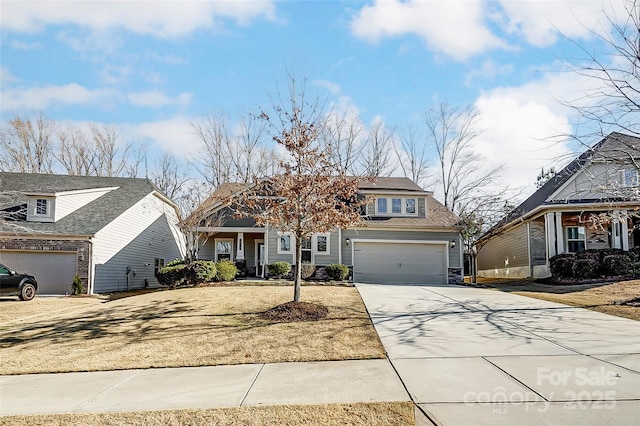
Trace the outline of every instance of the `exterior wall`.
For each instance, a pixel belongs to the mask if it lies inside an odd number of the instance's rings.
[[[530,253],[532,266],[546,266],[547,264],[546,235],[544,217],[529,222],[530,238]]]
[[[57,196],[54,202],[55,206],[54,217],[56,222],[57,221],[70,214],[82,207],[97,199],[103,195],[111,191],[113,189],[101,189],[102,190],[71,194],[64,194]]]
[[[201,244],[198,254],[198,258],[204,260],[215,260],[215,239],[233,239],[233,254],[232,258],[235,262],[237,253],[237,232],[220,232],[212,235],[208,237],[204,244]],[[247,267],[255,267],[255,240],[264,240],[264,235],[261,233],[244,233],[245,258]]]
[[[624,168],[624,164],[590,164],[577,173],[558,191],[549,198],[553,200],[558,200],[597,199],[614,197],[618,196],[601,188],[612,187],[619,184],[621,175],[620,171]]]
[[[340,243],[339,232],[335,231],[330,233],[329,244],[329,255],[319,254],[315,254],[315,265],[325,266],[332,263],[339,263],[339,251]],[[277,231],[271,228],[268,233],[269,237],[267,251],[268,251],[268,255],[267,259],[269,264],[276,261],[287,261],[293,265],[296,264],[295,258],[295,254],[278,254],[278,240],[279,236]],[[292,250],[295,251],[295,248],[292,241]]]
[[[153,194],[150,194],[118,217],[94,236],[93,261],[94,274],[93,293],[113,292],[158,285],[154,272],[154,262],[157,257],[167,261],[183,257],[185,252],[184,241],[177,227],[177,216],[172,207]]]
[[[479,250],[477,255],[478,271],[478,276],[503,277],[528,277],[530,274],[527,225],[521,224],[515,228],[496,236],[491,239]]]
[[[0,250],[30,251],[37,252],[53,252],[57,251],[64,252],[77,252],[76,266],[77,268],[76,272],[82,280],[85,290],[88,291],[89,279],[89,269],[91,254],[91,243],[87,240],[40,239],[38,238],[3,238],[0,238]]]
[[[342,231],[342,263],[349,266],[353,266],[353,260],[350,246],[346,246],[345,241],[346,238],[353,239],[373,239],[396,240],[413,240],[436,241],[456,241],[456,247],[449,249],[448,258],[449,256],[449,268],[455,268],[460,270],[455,272],[461,276],[462,262],[460,234],[454,231],[446,232],[421,231],[407,230],[390,230],[356,229],[351,229]]]

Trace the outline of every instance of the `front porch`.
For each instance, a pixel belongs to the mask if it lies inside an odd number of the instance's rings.
[[[266,232],[264,229],[253,228],[247,229],[237,229],[223,228],[219,230],[212,229],[201,235],[201,243],[198,255],[199,259],[217,261],[225,259],[231,260],[236,264],[243,275],[249,277],[263,278],[266,272],[264,267]]]

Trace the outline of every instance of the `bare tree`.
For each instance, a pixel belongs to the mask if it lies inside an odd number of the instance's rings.
[[[304,83],[301,88],[296,86],[296,81],[292,78],[290,84],[287,105],[274,107],[276,117],[272,118],[264,111],[262,116],[274,131],[273,140],[287,151],[288,156],[279,163],[283,172],[265,181],[257,180],[254,185],[238,202],[236,212],[248,211],[258,224],[273,226],[284,232],[290,232],[295,239],[296,267],[293,302],[300,302],[300,295],[302,252],[302,243],[314,234],[349,227],[361,222],[360,208],[367,201],[359,199],[357,195],[359,180],[347,177],[345,171],[335,166],[320,140],[326,116],[322,113],[322,103],[316,100],[310,102],[305,98]]]
[[[414,128],[409,128],[406,134],[401,136],[399,145],[394,144],[394,148],[398,161],[398,163],[403,172],[404,176],[410,179],[421,186],[425,186],[426,181],[429,177],[429,166],[428,159],[429,155],[428,146],[421,137],[417,133]]]
[[[59,144],[56,157],[58,161],[69,175],[89,176],[95,173],[97,159],[95,155],[95,150],[84,132],[77,128],[68,126],[58,133]]]
[[[6,123],[0,133],[0,148],[4,154],[0,158],[0,167],[2,171],[30,173],[52,173],[54,159],[53,150],[55,125],[40,112],[35,119],[17,115]]]
[[[349,174],[356,176],[361,174],[362,168],[358,163],[358,159],[361,154],[363,144],[361,139],[364,131],[364,127],[358,118],[347,112],[340,114],[337,112],[332,112],[327,115],[326,125],[323,128],[321,137],[332,162],[335,164],[337,168]]]
[[[191,125],[195,133],[199,138],[202,144],[202,153],[200,158],[196,159],[194,164],[202,176],[211,187],[216,188],[222,184],[233,180],[232,163],[230,160],[231,153],[228,148],[231,146],[230,137],[227,127],[227,118],[221,115],[210,115],[193,121],[192,120]]]
[[[368,132],[364,147],[360,153],[359,160],[365,176],[389,176],[393,170],[393,147],[395,134],[392,129],[388,129],[382,121],[378,120],[371,127]]]
[[[165,152],[159,160],[148,178],[170,199],[177,199],[183,195],[183,192],[190,180],[186,175],[181,163],[174,155]]]

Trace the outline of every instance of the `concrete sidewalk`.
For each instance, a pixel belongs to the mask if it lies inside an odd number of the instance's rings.
[[[0,376],[0,415],[115,412],[273,405],[405,401],[411,400],[404,387],[387,359],[240,365],[73,373]]]
[[[402,286],[357,284],[358,288],[389,357],[415,403],[436,423],[447,425],[471,424],[476,425],[567,425],[637,424],[640,417],[640,323],[592,311],[501,292],[460,286]]]

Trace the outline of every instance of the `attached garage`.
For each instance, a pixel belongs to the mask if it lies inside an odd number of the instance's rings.
[[[368,283],[413,284],[446,284],[448,279],[447,256],[447,244],[443,242],[403,241],[377,241],[355,240],[353,244],[353,257],[354,281]]]
[[[17,271],[23,273],[27,273],[34,276],[38,283],[38,290],[37,294],[65,294],[70,292],[72,282],[77,269],[76,262],[77,254],[74,252],[39,252],[17,251],[0,251],[0,262]]]

